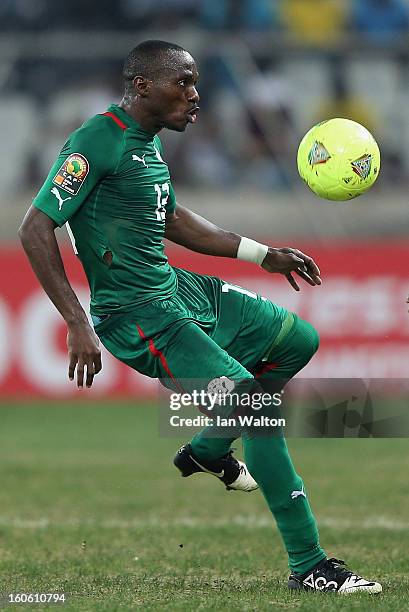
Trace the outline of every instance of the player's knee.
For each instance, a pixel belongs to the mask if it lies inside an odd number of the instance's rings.
[[[308,322],[298,318],[296,332],[292,339],[293,355],[288,366],[290,372],[292,377],[307,365],[318,349],[319,345],[319,335],[316,329]]]
[[[313,356],[317,351],[319,347],[320,340],[318,332],[312,324],[307,321],[300,319],[298,323],[299,323],[299,327],[298,331],[300,336],[300,341],[302,345],[301,349],[305,357],[306,363],[308,363]]]
[[[308,327],[309,343],[310,341],[311,351],[311,357],[316,353],[319,347],[320,341],[320,337],[318,332],[314,326],[308,322],[305,322]]]

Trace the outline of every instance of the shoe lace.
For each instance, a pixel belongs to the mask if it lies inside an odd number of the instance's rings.
[[[244,464],[240,465],[238,461],[233,455],[233,453],[237,449],[233,448],[229,450],[227,454],[223,456],[222,461],[226,461],[229,465],[232,462],[237,466],[239,467],[239,474],[246,474],[247,472],[246,466]]]
[[[235,463],[239,465],[239,474],[242,475],[247,475],[248,473],[247,467],[244,463],[240,464],[236,458],[232,456],[234,451],[237,449],[233,448],[227,453],[226,457],[230,460],[233,460]]]
[[[325,565],[326,573],[330,576],[328,577],[337,579],[341,578],[346,579],[350,577],[355,574],[350,570],[345,567],[345,561],[334,558],[330,558],[326,560]]]
[[[221,459],[221,460],[230,462],[232,461],[237,462],[237,459],[233,456],[233,452],[237,449],[232,448],[234,449],[230,449]]]

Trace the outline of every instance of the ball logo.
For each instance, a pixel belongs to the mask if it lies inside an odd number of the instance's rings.
[[[356,160],[351,162],[352,169],[354,173],[358,175],[360,178],[365,179],[369,176],[371,170],[372,162],[372,155],[366,153],[365,155]]]
[[[310,165],[314,165],[326,163],[331,157],[329,153],[323,144],[317,141],[313,145],[310,151],[308,156],[308,160]]]

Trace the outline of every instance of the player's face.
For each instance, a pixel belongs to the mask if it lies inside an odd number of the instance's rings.
[[[157,81],[151,83],[150,94],[150,110],[160,126],[166,128],[180,132],[184,131],[189,123],[194,124],[197,119],[197,114],[199,110],[198,103],[200,99],[196,86],[199,75],[193,58],[187,53],[179,54],[179,58],[176,66],[167,72]]]

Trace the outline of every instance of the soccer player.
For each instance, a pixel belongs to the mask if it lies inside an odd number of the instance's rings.
[[[297,275],[313,286],[322,284],[314,259],[295,249],[270,247],[221,229],[177,203],[158,133],[164,128],[183,132],[198,117],[197,67],[191,55],[178,45],[160,41],[145,41],[130,51],[124,65],[125,92],[121,102],[87,121],[70,135],[19,229],[22,244],[40,282],[68,325],[69,379],[76,377],[77,387],[91,386],[95,375],[102,369],[98,339],[115,357],[141,373],[164,380],[167,385],[180,390],[189,380],[213,381],[222,377],[250,386],[289,379],[306,365],[319,346],[316,329],[295,315],[253,293],[228,284],[217,278],[170,267],[164,252],[163,237],[189,249],[209,255],[236,258],[260,264],[266,272],[283,274],[298,292]],[[381,591],[381,584],[364,579],[345,568],[342,561],[328,558],[319,543],[317,528],[301,478],[294,470],[283,436],[243,429],[242,436],[246,464],[235,460],[230,448],[236,434],[215,437],[208,427],[181,448],[173,461],[184,477],[200,471],[215,475],[227,488],[248,491],[259,487],[276,521],[290,560],[289,588],[340,592]],[[65,274],[54,230],[65,223],[90,284],[93,330]]]

